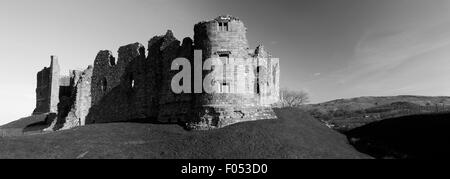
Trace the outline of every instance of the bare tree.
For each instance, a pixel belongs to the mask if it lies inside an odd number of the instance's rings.
[[[284,88],[280,90],[281,102],[282,107],[298,107],[304,104],[309,102],[309,94],[304,91],[296,91],[290,90],[286,88]]]

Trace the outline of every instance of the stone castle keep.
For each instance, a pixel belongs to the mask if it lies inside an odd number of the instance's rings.
[[[254,49],[250,49],[246,37],[246,28],[242,21],[234,17],[228,16],[221,16],[212,20],[196,24],[194,28],[194,40],[188,37],[181,42],[175,38],[170,30],[163,36],[155,36],[149,40],[147,48],[148,56],[144,46],[138,43],[130,44],[119,48],[117,58],[112,55],[111,51],[103,50],[98,53],[92,66],[83,71],[70,71],[69,76],[60,76],[60,70],[57,57],[52,56],[50,67],[45,68],[37,74],[36,108],[32,114],[57,114],[47,122],[52,123],[47,130],[69,129],[73,127],[96,123],[120,122],[131,121],[163,123],[175,123],[184,125],[188,128],[202,130],[218,128],[239,122],[277,118],[271,107],[279,101],[279,88],[280,68],[278,59],[272,58],[261,45]],[[210,58],[218,58],[224,65],[221,75],[212,75],[215,89],[220,92],[214,93],[187,93],[175,94],[171,88],[172,79],[181,70],[171,70],[172,62],[177,58],[183,57],[191,61],[192,78],[195,78],[194,69],[194,50],[201,50],[203,60]],[[213,68],[202,72],[202,79],[213,72]],[[227,66],[230,59],[236,59],[233,66]],[[244,89],[249,92],[243,93],[240,89]],[[191,92],[195,90],[193,83]]]

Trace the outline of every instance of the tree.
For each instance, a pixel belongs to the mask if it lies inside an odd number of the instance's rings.
[[[304,91],[296,91],[290,90],[286,88],[284,88],[280,90],[281,102],[282,107],[298,107],[304,104],[309,102],[309,94]]]

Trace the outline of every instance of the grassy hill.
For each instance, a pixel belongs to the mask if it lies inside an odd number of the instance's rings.
[[[167,125],[132,123],[117,123],[89,125],[68,130],[38,135],[13,136],[0,138],[0,158],[130,158],[171,159],[190,159],[194,158],[209,159],[214,158],[223,159],[280,159],[287,158],[291,159],[310,158],[371,158],[366,155],[357,152],[348,142],[345,136],[328,128],[305,112],[297,109],[277,109],[276,112],[280,119],[276,120],[266,120],[242,123],[211,131],[187,131],[176,125]]]
[[[361,151],[369,154],[377,158],[436,158],[434,159],[450,158],[450,131],[448,130],[450,127],[450,113],[437,113],[435,114],[425,114],[397,117],[375,122],[346,132],[346,134],[354,146]]]
[[[364,97],[348,99],[340,99],[318,104],[313,104],[305,106],[304,109],[308,111],[311,115],[318,119],[327,123],[335,129],[342,131],[350,130],[373,122],[396,117],[426,113],[433,113],[437,112],[450,111],[450,97],[437,97],[415,96],[390,96],[386,97]]]
[[[30,125],[45,121],[47,117],[47,114],[43,114],[39,115],[36,115],[22,118],[18,120],[8,123],[4,125],[0,126],[0,129],[12,129],[14,128],[21,129],[25,128]]]
[[[35,115],[27,117],[22,118],[18,120],[11,122],[2,126],[0,126],[0,137],[11,136],[17,136],[42,133],[41,130],[45,128],[47,123],[47,120],[52,120],[48,118],[52,118],[57,117],[53,114],[42,114],[40,115]]]
[[[370,97],[371,96],[365,97],[361,97],[346,99],[339,99],[326,102],[318,104],[314,104],[321,106],[346,108],[349,110],[358,110],[356,109],[375,107],[375,106],[388,104],[396,102],[408,102],[423,106],[430,104],[437,104],[442,103],[446,105],[450,105],[450,97],[444,96],[421,96],[403,95],[398,96],[392,96]]]

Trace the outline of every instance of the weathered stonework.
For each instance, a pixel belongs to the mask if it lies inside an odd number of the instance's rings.
[[[85,125],[86,123],[85,121],[91,107],[92,102],[91,97],[91,82],[93,66],[89,66],[85,71],[81,72],[77,71],[73,71],[71,79],[74,79],[73,82],[74,85],[72,90],[72,97],[73,103],[68,114],[63,123],[62,129],[67,129],[79,126]]]
[[[196,95],[195,110],[193,121],[189,124],[191,128],[213,128],[226,126],[235,123],[245,121],[264,119],[277,118],[269,106],[279,101],[279,67],[277,59],[272,59],[268,53],[260,46],[254,51],[249,48],[246,36],[247,30],[242,21],[234,17],[226,16],[221,16],[213,20],[199,23],[194,28],[195,33],[194,38],[195,47],[202,50],[203,60],[210,58],[220,58],[225,65],[229,60],[235,58],[235,64],[240,64],[233,68],[226,65],[224,71],[225,76],[216,76],[216,79],[218,91],[227,91],[232,93],[212,94],[203,93]],[[238,89],[246,89],[247,93],[241,93]],[[259,69],[258,65],[262,65],[266,68]],[[225,78],[227,83],[222,83]],[[272,73],[274,69],[277,73]],[[267,89],[270,84],[271,89]],[[264,78],[260,79],[261,75]],[[268,83],[275,82],[272,84]]]
[[[49,113],[58,113],[59,94],[60,86],[59,84],[60,80],[60,69],[57,56],[51,56],[51,62],[50,67],[46,67],[41,71],[37,75],[36,101],[36,107],[33,113],[34,115],[38,114]]]
[[[218,128],[239,122],[277,118],[270,106],[279,101],[279,60],[271,57],[261,44],[255,50],[250,49],[246,37],[246,29],[242,21],[234,17],[228,16],[221,16],[213,20],[196,24],[194,28],[194,40],[186,38],[181,42],[175,38],[170,30],[164,35],[151,38],[148,43],[147,56],[144,45],[138,43],[130,44],[119,48],[117,60],[109,50],[102,50],[97,55],[93,66],[82,72],[78,71],[71,71],[70,77],[59,77],[59,69],[53,61],[50,68],[46,68],[38,74],[37,107],[35,112],[51,112],[55,101],[54,96],[58,96],[58,117],[47,130],[68,129],[77,126],[96,123],[131,121],[162,123],[179,123],[191,129],[204,130]],[[217,58],[225,64],[222,74],[211,73],[214,71],[202,71],[202,79],[211,74],[217,93],[187,93],[175,94],[171,88],[172,79],[179,71],[171,70],[172,62],[176,59],[182,57],[187,59],[191,62],[192,78],[195,78],[194,71],[194,50],[201,50],[203,63],[207,58]],[[59,86],[58,94],[53,89],[55,85]],[[233,67],[229,64],[238,64]],[[194,92],[194,84],[191,91]]]

